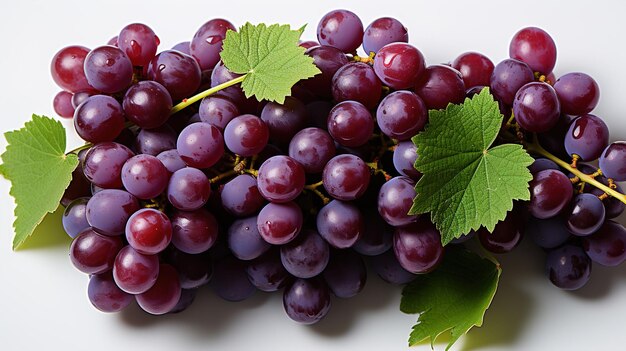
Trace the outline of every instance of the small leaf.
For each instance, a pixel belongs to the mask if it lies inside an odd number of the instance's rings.
[[[78,157],[73,154],[65,155],[66,139],[65,131],[60,122],[44,116],[33,115],[32,120],[26,123],[24,127],[18,130],[4,133],[8,144],[5,151],[1,156],[3,164],[0,165],[0,173],[13,184],[9,193],[15,198],[16,205],[15,212],[13,250],[17,249],[33,232],[48,213],[52,213],[57,209],[59,202],[71,180],[71,174],[78,164]]]
[[[319,69],[313,64],[313,59],[304,54],[305,49],[297,44],[304,28],[292,31],[289,25],[280,25],[276,24],[268,26],[264,24],[254,25],[247,23],[237,32],[229,30],[223,43],[223,49],[220,55],[226,67],[234,73],[246,75],[241,85],[247,98],[254,96],[259,100],[265,99],[283,104],[286,96],[290,96],[292,86],[300,80],[309,78],[319,73]]]
[[[462,248],[456,247],[447,248],[446,255],[442,263],[434,272],[420,276],[404,288],[400,308],[402,312],[409,314],[419,313],[418,322],[413,328],[409,338],[409,345],[412,346],[429,338],[432,347],[437,337],[446,332],[450,332],[450,339],[447,350],[464,334],[468,332],[473,326],[482,326],[483,318],[496,292],[501,270],[499,265]]]
[[[419,155],[414,167],[423,174],[415,187],[417,195],[410,211],[411,214],[431,212],[431,218],[441,233],[443,245],[482,226],[491,231],[513,206],[513,200],[528,200],[530,196],[528,184],[532,177],[527,167],[534,161],[519,144],[505,144],[490,148],[500,129],[503,117],[499,111],[498,105],[486,88],[481,93],[466,101],[461,105],[449,105],[446,110],[432,110],[429,114],[429,123],[424,131],[413,138]]]

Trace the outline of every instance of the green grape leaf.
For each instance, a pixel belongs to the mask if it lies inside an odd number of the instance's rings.
[[[432,220],[441,233],[442,242],[444,246],[452,240],[483,226],[491,232],[497,223],[505,218],[507,212],[513,208],[513,200],[528,200],[530,196],[528,184],[532,177],[527,167],[534,161],[519,144],[503,144],[490,148],[499,132],[503,118],[495,101],[486,88],[481,93],[459,105],[450,104],[445,110],[430,110],[429,115],[429,122],[425,130],[412,139],[418,150],[418,158],[414,167],[423,174],[415,187],[417,195],[410,211],[411,214],[430,212]]]
[[[0,166],[0,173],[12,183],[10,194],[14,197],[16,204],[15,213],[13,249],[19,248],[41,222],[48,213],[53,213],[57,208],[65,190],[71,181],[71,174],[78,164],[78,157],[73,154],[65,155],[66,139],[65,130],[60,122],[44,116],[33,115],[31,121],[26,122],[25,126],[18,130],[5,133],[5,137],[8,143],[5,152],[0,156],[3,162]]]
[[[409,338],[409,345],[411,346],[428,339],[433,349],[435,340],[445,332],[450,332],[450,338],[446,350],[450,348],[457,340],[474,326],[481,327],[484,315],[489,306],[496,292],[501,270],[499,264],[479,256],[463,248],[455,247],[449,247],[446,252],[443,262],[434,272],[424,275],[420,275],[403,289],[400,310],[408,314],[419,314],[418,322],[413,328]]]
[[[246,97],[255,96],[257,100],[265,100],[275,101],[282,104],[286,96],[290,96],[292,86],[300,80],[312,77],[321,71],[313,64],[313,58],[304,54],[305,48],[298,46],[298,41],[305,27],[293,31],[289,25],[281,25],[275,24],[268,26],[264,24],[255,25],[247,23],[237,32],[230,30],[226,33],[221,54],[221,58],[227,68],[231,71],[238,74],[246,74],[241,85]]]

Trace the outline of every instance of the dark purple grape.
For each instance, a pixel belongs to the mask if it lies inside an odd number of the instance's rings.
[[[213,69],[219,60],[219,54],[222,48],[222,42],[225,38],[227,30],[237,31],[233,24],[226,20],[217,18],[219,19],[212,19],[201,26],[195,34],[190,45],[190,53],[198,62],[202,70]]]
[[[207,210],[201,208],[194,211],[175,211],[170,215],[173,234],[172,237],[172,243],[176,248],[185,253],[192,254],[198,254],[206,251],[212,247],[217,240],[219,231],[217,219]]]
[[[382,91],[382,84],[371,66],[361,62],[352,62],[341,67],[334,75],[332,81],[332,97],[338,102],[353,100],[361,103],[369,109],[374,109],[379,103]]]
[[[423,55],[418,49],[411,45],[406,43],[391,43],[384,46],[378,51],[374,61],[373,67],[376,74],[381,81],[386,85],[394,89],[406,89],[414,86],[415,82],[425,72],[425,63]]]
[[[186,127],[179,135],[176,146],[178,152],[180,156],[187,165],[198,168],[209,168],[217,163],[224,153],[224,140],[222,134],[218,128],[206,123],[201,122],[194,123]]]
[[[280,104],[276,102],[270,102],[265,105],[261,113],[261,119],[266,124],[269,129],[269,138],[274,142],[281,144],[288,144],[294,135],[306,126],[308,117],[304,104],[295,98],[291,97],[286,97],[284,103]]]
[[[577,155],[584,161],[592,161],[600,157],[603,151],[609,143],[609,130],[605,123],[598,117],[594,115],[588,114],[576,118],[570,125],[569,129],[565,135],[564,141],[565,149],[570,156]]]
[[[383,219],[392,226],[402,226],[415,221],[418,215],[409,215],[408,213],[413,204],[416,194],[414,189],[415,183],[408,177],[401,176],[395,177],[383,184],[379,191],[378,200],[378,210]]]
[[[192,305],[195,299],[198,289],[189,289],[181,288],[181,295],[175,307],[171,309],[168,313],[179,313],[185,310]]]
[[[118,37],[118,47],[123,51],[124,51],[134,66],[147,66],[150,61],[155,55],[160,41],[152,29],[145,25],[140,23],[134,23],[128,25],[122,29]]]
[[[133,214],[129,219],[126,225],[126,238],[130,246],[138,252],[147,255],[154,255],[163,251],[170,243],[172,239],[172,225],[168,217],[162,212],[158,210],[149,208],[143,208]]]
[[[441,237],[439,232],[431,221],[423,217],[416,222],[402,227],[396,228],[393,243],[394,252],[401,266],[408,271],[415,274],[422,273],[427,273],[435,269],[441,261],[443,257],[444,249],[441,243]]]
[[[194,168],[186,167],[175,172],[171,175],[167,188],[167,196],[170,203],[177,209],[185,211],[193,211],[205,205],[208,200],[211,193],[210,182],[203,172]]]
[[[170,175],[167,169],[157,157],[144,154],[140,154],[129,159],[124,163],[121,174],[122,183],[127,191],[138,198],[145,200],[157,197],[160,194],[166,189]]]
[[[272,292],[277,291],[285,286],[289,283],[291,277],[282,264],[278,250],[269,250],[258,258],[250,262],[247,268],[248,277],[251,283],[258,289],[265,292]]]
[[[594,233],[603,224],[605,217],[605,208],[601,200],[595,195],[588,193],[582,193],[573,198],[571,209],[568,213],[566,224],[569,231],[573,234],[579,236],[585,236]]]
[[[135,142],[134,149],[139,153],[155,156],[162,152],[167,150],[176,149],[177,134],[168,124],[152,129],[141,129],[137,135]]]
[[[116,256],[123,246],[121,238],[102,235],[96,232],[92,228],[88,228],[79,233],[73,241],[70,247],[69,253],[72,264],[79,270],[84,273],[91,274],[98,274],[106,272],[112,269]]]
[[[433,65],[427,67],[422,75],[421,74],[415,84],[415,91],[421,98],[425,104],[429,109],[445,109],[449,103],[457,104],[463,102],[465,98],[465,87],[461,73],[455,69],[444,65]]]
[[[333,200],[319,210],[316,218],[317,228],[321,236],[332,246],[336,248],[342,249],[351,247],[358,240],[365,229],[363,217],[358,208],[350,203],[337,200]]]
[[[154,315],[161,315],[170,312],[177,304],[181,296],[181,288],[177,272],[171,265],[165,264],[160,264],[159,273],[156,281],[151,288],[144,292],[136,295],[136,300],[139,306],[145,311]]]
[[[172,50],[168,50],[160,53],[151,60],[147,71],[148,77],[164,86],[170,94],[173,101],[179,101],[194,94],[201,84],[201,70],[197,61],[187,53],[183,53]]]
[[[351,11],[338,9],[329,12],[322,17],[317,28],[317,34],[318,42],[322,45],[327,45],[335,47],[346,53],[354,52],[361,44],[364,32],[362,23],[358,16]]]
[[[88,202],[86,209],[86,218],[92,228],[96,231],[102,234],[114,236],[123,234],[128,218],[139,209],[139,204],[137,199],[126,191],[114,189],[105,189],[93,195]]]
[[[515,119],[519,126],[528,131],[537,133],[548,131],[556,125],[559,119],[560,113],[560,106],[558,98],[555,91],[550,85],[540,82],[531,82],[521,87],[516,94],[513,103],[513,110]]]
[[[571,235],[566,226],[562,217],[555,217],[547,219],[539,219],[531,217],[528,221],[525,234],[531,237],[535,244],[544,249],[553,249],[565,243],[569,239]]]
[[[556,286],[565,290],[576,290],[584,286],[588,281],[590,277],[592,264],[590,259],[580,247],[569,244],[553,250],[548,253],[546,260],[546,271],[551,282]]]
[[[224,139],[226,146],[231,152],[244,157],[249,157],[258,154],[264,149],[268,142],[270,134],[268,126],[259,118],[250,114],[246,114],[233,118],[228,124],[224,130]]]
[[[566,74],[560,77],[554,84],[554,88],[560,100],[562,112],[568,114],[577,116],[586,114],[592,111],[598,103],[600,95],[600,90],[598,85],[594,79],[588,75],[583,73],[576,72]]]
[[[466,88],[481,86],[489,86],[491,76],[494,70],[494,64],[489,58],[482,54],[475,52],[467,52],[460,55],[452,62],[451,66],[460,72],[463,78],[464,84]]]
[[[336,105],[329,113],[327,121],[327,127],[330,134],[339,144],[349,147],[357,147],[363,145],[369,141],[372,136],[375,122],[367,108],[359,102],[355,101],[345,101]]]
[[[190,41],[183,41],[185,42],[181,42],[173,46],[171,50],[175,50],[185,54],[187,55],[191,55],[190,50]]]
[[[259,192],[266,199],[273,202],[284,203],[294,200],[303,190],[305,183],[305,173],[303,167],[296,161],[290,157],[281,155],[272,157],[265,161],[259,168],[257,179]]]
[[[356,252],[349,250],[333,250],[329,263],[323,273],[323,277],[332,293],[336,296],[342,298],[349,298],[355,296],[364,288],[367,278],[367,273],[365,265],[362,258]]]
[[[134,300],[133,295],[127,293],[121,290],[115,283],[111,272],[105,272],[107,273],[93,275],[90,277],[88,287],[88,297],[93,306],[102,312],[108,313],[119,312],[125,308]]]
[[[227,82],[241,76],[232,72],[227,69],[221,61],[220,61],[211,72],[211,82],[210,86],[215,87],[219,85]],[[216,96],[220,97],[224,97],[229,99],[238,105],[239,109],[243,112],[243,107],[245,107],[241,105],[245,103],[246,99],[240,84],[239,84],[220,90]]]
[[[396,42],[402,42],[407,43],[409,38],[407,28],[394,18],[386,17],[375,19],[366,29],[363,36],[363,48],[366,54],[374,53],[378,52],[379,49],[388,44]]]
[[[617,217],[623,213],[626,208],[626,204],[614,197],[610,196],[602,201],[605,208],[605,218],[609,219]],[[587,189],[589,189],[589,192],[597,196],[604,194],[604,191],[594,187],[587,186]],[[619,184],[615,184],[616,186],[616,191],[623,194],[624,192]]]
[[[176,249],[169,248],[165,253],[165,261],[173,266],[178,273],[181,286],[184,289],[194,289],[203,286],[209,282],[213,273],[213,265],[209,253],[205,252],[197,254],[189,254]]]
[[[549,159],[545,158],[536,158],[530,166],[528,167],[530,172],[534,175],[535,174],[543,170],[549,169],[558,170],[559,170],[559,166],[556,163]]]
[[[79,165],[72,173],[72,177],[69,185],[65,191],[60,201],[61,205],[65,207],[69,206],[70,203],[76,199],[83,197],[89,197],[92,195],[91,188],[91,183],[87,180],[81,167]],[[83,149],[78,155],[83,155],[86,153]]]
[[[72,94],[65,91],[61,91],[54,96],[53,103],[53,107],[55,111],[60,117],[67,118],[73,118],[75,112],[75,108],[72,104]]]
[[[550,35],[540,28],[532,27],[528,27],[522,29],[515,34],[511,41],[509,48],[509,57],[522,61],[528,64],[532,70],[546,75],[552,72],[556,62],[556,46]]]
[[[270,203],[263,207],[259,213],[257,219],[257,226],[260,234],[264,240],[273,245],[282,245],[294,239],[299,234],[303,224],[303,215],[300,207],[293,202],[285,203]]]
[[[132,151],[126,147],[120,144],[112,142],[103,142],[96,145],[89,149],[85,157],[83,164],[83,171],[86,178],[95,185],[102,188],[114,189],[122,187],[122,178],[121,180],[122,169],[126,161],[134,155]]]
[[[530,202],[528,206],[530,212],[535,218],[544,219],[553,217],[560,213],[569,203],[573,196],[573,190],[572,185],[568,177],[560,171],[549,169],[541,171],[534,175],[533,179],[529,184],[531,196]]]
[[[75,109],[81,104],[89,98],[89,97],[94,95],[94,93],[90,91],[84,91],[82,92],[78,92],[74,93],[71,97],[71,104],[74,109]]]
[[[383,133],[388,136],[399,141],[408,140],[419,132],[423,130],[428,120],[428,109],[422,100],[417,94],[407,91],[397,91],[390,94],[383,99],[379,105],[376,114],[377,123]]]
[[[199,111],[199,115],[202,122],[211,124],[217,127],[222,131],[232,119],[240,115],[238,107],[230,100],[224,97],[214,96],[210,96],[203,99],[200,104]]]
[[[119,48],[112,46],[101,46],[92,50],[86,57],[84,61],[84,67],[85,75],[89,84],[94,88],[99,91],[110,94],[119,92],[125,89],[131,84],[133,77],[133,66],[127,55]]]
[[[214,273],[211,282],[211,286],[216,294],[224,300],[234,302],[242,301],[252,296],[256,290],[255,286],[249,281],[246,269],[246,263],[236,259],[232,256],[228,256],[214,263]]]
[[[62,219],[62,224],[65,231],[71,238],[75,238],[79,233],[90,227],[86,217],[86,206],[89,198],[85,197],[81,197],[74,200],[66,207]]]
[[[289,156],[301,164],[306,173],[318,173],[322,171],[327,163],[336,153],[336,148],[332,138],[325,130],[318,128],[305,128],[297,133],[292,139],[289,145]]]
[[[607,220],[594,234],[583,238],[583,247],[586,253],[593,261],[605,266],[617,266],[626,260],[626,229],[620,224],[611,220]]]
[[[393,153],[393,163],[395,168],[400,174],[408,177],[416,181],[420,178],[422,174],[414,168],[414,164],[418,157],[417,152],[417,147],[410,141],[403,141],[398,143]]]
[[[370,169],[360,157],[348,154],[336,156],[329,161],[324,168],[322,176],[323,185],[329,195],[336,199],[345,201],[354,200],[362,196],[368,188],[370,181]]]
[[[391,284],[401,285],[406,284],[414,280],[418,276],[411,273],[401,266],[397,259],[393,249],[391,249],[384,253],[371,258],[372,268],[381,279]]]
[[[178,153],[176,149],[167,150],[163,151],[156,156],[162,163],[168,171],[169,173],[173,173],[180,169],[186,167],[186,165]]]
[[[75,93],[83,91],[93,91],[94,89],[88,82],[83,68],[85,59],[90,51],[88,48],[80,46],[68,46],[58,51],[54,56],[51,63],[51,75],[56,84],[63,89],[71,93]]]
[[[172,108],[172,100],[166,88],[157,82],[153,81],[142,81],[132,86],[127,90],[123,100],[123,107],[125,115],[131,122],[142,128],[155,128],[164,124],[169,117],[170,111]]]
[[[281,261],[286,270],[297,278],[311,278],[321,273],[325,268],[328,263],[330,255],[330,250],[327,243],[316,231],[308,229],[301,232],[295,239],[280,247]]]
[[[327,98],[332,97],[331,86],[333,77],[338,70],[349,62],[345,54],[340,50],[331,46],[323,46],[314,47],[306,51],[307,55],[313,58],[313,63],[317,66],[321,73],[302,82],[303,86],[320,97]]]
[[[256,178],[253,177],[247,174],[239,175],[225,184],[220,194],[221,198],[221,203],[224,208],[235,216],[242,217],[250,215],[257,212],[262,207],[265,202],[258,189]]]
[[[95,95],[90,97],[75,110],[74,117],[74,126],[76,131],[81,138],[92,143],[97,143],[107,141],[113,141],[121,132],[124,128],[125,121],[122,107],[113,97],[102,95]]]
[[[603,173],[607,178],[611,178],[617,181],[626,181],[626,142],[622,141],[617,141],[607,146],[602,153],[599,159],[599,166]]]
[[[388,250],[392,247],[394,229],[384,221],[377,211],[376,209],[366,209],[363,216],[364,220],[364,230],[361,236],[355,243],[352,248],[361,255],[372,256],[380,255]]]
[[[283,298],[283,305],[287,315],[294,321],[304,324],[313,324],[318,322],[325,317],[329,310],[331,305],[330,294],[326,285],[321,279],[297,279],[284,291]]]
[[[298,45],[303,48],[308,49],[312,47],[318,46],[320,45],[318,42],[314,41],[304,41],[300,40]]]
[[[519,89],[526,84],[534,81],[534,74],[531,68],[526,63],[513,59],[506,59],[496,65],[491,76],[489,85],[491,92],[498,101],[508,106],[512,106],[516,94]]]
[[[562,113],[555,126],[547,132],[537,134],[539,142],[542,146],[545,149],[554,155],[564,159],[570,158],[565,149],[564,140],[571,123],[576,118]]]
[[[524,217],[515,207],[511,212],[508,213],[504,220],[498,222],[494,227],[493,231],[489,232],[483,226],[477,231],[478,237],[483,247],[490,252],[498,254],[508,253],[518,246],[523,237],[524,231]]]
[[[241,260],[252,260],[260,256],[268,250],[270,249],[271,245],[261,237],[257,225],[257,216],[250,217],[236,220],[230,226],[228,230],[228,245],[234,256]]]

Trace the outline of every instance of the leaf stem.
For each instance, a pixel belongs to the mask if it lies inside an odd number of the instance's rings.
[[[526,143],[526,147],[527,151],[541,155],[553,161],[576,176],[583,182],[592,185],[608,194],[626,204],[626,195],[623,194],[610,187],[603,184],[595,179],[593,174],[589,175],[582,172],[578,169],[573,167],[569,163],[564,161],[547,151],[539,143],[536,134],[534,134],[532,143]]]
[[[184,100],[173,107],[170,114],[174,114],[202,99],[219,91],[227,88],[234,85],[242,82],[248,74],[244,74],[239,77],[223,83],[199,93],[191,97]]]
[[[85,149],[91,148],[94,144],[92,143],[87,143],[83,145],[74,149],[73,149],[66,153],[68,154],[73,153],[73,154],[77,154],[81,151]]]

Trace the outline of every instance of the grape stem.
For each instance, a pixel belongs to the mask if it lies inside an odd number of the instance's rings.
[[[213,184],[217,183],[222,180],[229,177],[239,174],[239,171],[232,169],[234,170],[232,170],[219,174],[216,176],[210,179],[209,180],[210,183]]]
[[[560,159],[543,148],[539,143],[536,134],[534,134],[532,143],[525,143],[526,148],[529,152],[541,155],[553,161],[579,178],[582,182],[590,184],[603,191],[607,194],[626,204],[626,195],[623,194],[610,187],[603,184],[594,178],[594,174],[590,175],[583,173],[579,169],[572,167],[572,165]]]
[[[174,114],[210,95],[211,95],[219,91],[242,82],[248,74],[243,75],[238,77],[201,92],[191,97],[184,100],[173,107],[170,114]]]

